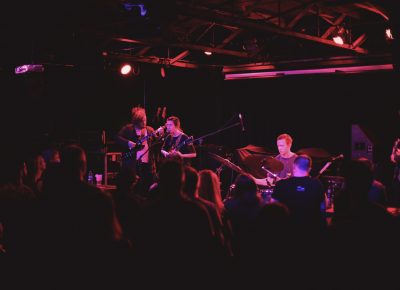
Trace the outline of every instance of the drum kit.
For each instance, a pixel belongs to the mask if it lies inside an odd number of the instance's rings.
[[[284,167],[283,163],[271,156],[248,156],[249,159],[247,163],[251,163],[259,166],[259,167],[264,173],[265,178],[257,178],[228,159],[216,154],[209,152],[210,157],[220,163],[221,165],[217,170],[218,175],[224,166],[225,166],[240,174],[247,174],[253,177],[259,189],[259,192],[264,201],[268,203],[272,201],[271,195],[273,195],[275,183],[270,181],[270,177],[277,179],[277,175]],[[321,176],[321,180],[325,188],[328,200],[333,203],[334,194],[343,187],[344,179],[340,176]],[[331,158],[331,155],[323,149],[315,148],[307,148],[297,154],[308,154],[312,159],[323,160]],[[229,188],[226,198],[227,199],[232,197],[234,189],[234,183]],[[328,207],[333,205],[327,205]]]
[[[276,159],[269,156],[265,157],[265,155],[260,162],[260,166],[265,172],[265,178],[257,178],[253,177],[259,189],[259,192],[264,201],[271,202],[271,196],[273,192],[273,185],[267,181],[267,175],[270,174],[275,175],[281,171],[284,167],[283,163]],[[228,159],[222,157],[216,154],[212,153],[208,153],[210,157],[217,161],[222,165],[217,169],[217,173],[220,173],[221,168],[225,166],[240,174],[245,174],[252,175]],[[235,184],[231,185],[225,199],[231,198],[233,194],[234,189],[234,185]],[[251,155],[250,158],[254,158]]]

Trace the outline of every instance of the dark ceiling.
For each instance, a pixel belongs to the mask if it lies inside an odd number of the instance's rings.
[[[74,1],[51,1],[9,2],[3,5],[1,19],[2,40],[0,65],[2,69],[25,63],[44,63],[50,66],[70,67],[68,66],[114,68],[124,61],[191,68],[208,67],[220,68],[226,71],[243,70],[258,70],[275,64],[290,63],[305,64],[309,66],[321,61],[329,61],[343,58],[358,61],[373,59],[377,63],[386,63],[391,60],[394,45],[385,38],[385,29],[391,27],[393,34],[398,33],[396,25],[397,19],[395,1],[360,1],[338,0],[334,1],[300,0],[268,0],[252,1],[240,0],[174,1],[98,0]],[[331,39],[338,32],[342,33],[344,45],[337,44]],[[211,56],[204,55],[204,51],[212,52]]]

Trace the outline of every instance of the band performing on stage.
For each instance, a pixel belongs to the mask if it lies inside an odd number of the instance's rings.
[[[237,159],[233,161],[232,156],[220,155],[210,151],[203,158],[208,158],[215,161],[219,167],[215,170],[218,176],[221,177],[221,172],[225,167],[231,174],[246,175],[253,179],[258,188],[258,194],[266,203],[283,199],[280,188],[286,188],[285,192],[292,192],[301,191],[303,196],[307,195],[318,203],[318,207],[325,208],[326,204],[332,206],[333,191],[339,190],[342,185],[336,180],[321,180],[311,177],[312,158],[317,149],[307,151],[308,155],[302,154],[298,155],[292,151],[293,139],[288,133],[282,133],[276,139],[277,155],[269,154],[250,154],[245,161],[254,160],[250,167]],[[194,160],[197,156],[195,145],[196,140],[184,133],[181,127],[181,120],[175,116],[165,117],[165,122],[156,130],[147,125],[147,116],[144,108],[138,106],[131,109],[131,122],[121,128],[116,137],[116,142],[122,146],[121,169],[131,169],[136,175],[138,180],[137,191],[146,194],[158,183],[158,169],[163,162],[168,159],[180,160],[186,166],[190,166],[190,160]],[[224,200],[228,200],[235,195],[235,184],[233,183],[226,190],[221,192]],[[328,197],[324,192],[323,182],[332,192]],[[227,127],[243,126],[243,121],[241,117],[239,122]],[[330,161],[331,156],[327,155],[326,161]],[[319,150],[316,154],[321,157]],[[218,187],[223,187],[221,182]],[[203,167],[198,169],[208,169]],[[326,198],[330,199],[324,202]]]

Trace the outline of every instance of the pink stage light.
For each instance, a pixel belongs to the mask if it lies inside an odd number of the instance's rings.
[[[40,64],[29,64],[25,65],[19,66],[15,68],[15,74],[21,74],[29,72],[44,72],[44,66]]]
[[[380,65],[369,65],[363,66],[341,67],[337,67],[314,69],[291,70],[279,71],[253,72],[247,73],[243,73],[225,74],[225,80],[249,79],[256,78],[272,78],[281,77],[289,75],[299,75],[318,74],[341,73],[358,73],[376,71],[389,70],[393,70],[393,64],[384,64]]]
[[[127,64],[123,64],[125,65],[122,65],[120,69],[120,73],[123,75],[128,75],[132,70],[132,69],[131,65]]]
[[[162,78],[165,78],[166,76],[166,72],[164,67],[162,66],[160,69],[160,73]]]

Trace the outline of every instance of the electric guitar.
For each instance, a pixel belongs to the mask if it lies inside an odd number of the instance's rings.
[[[163,127],[159,127],[158,129],[147,135],[141,138],[135,142],[136,144],[133,148],[129,149],[129,151],[122,153],[121,158],[124,160],[129,159],[135,157],[136,159],[136,153],[144,148],[144,147],[143,143],[154,136],[160,132],[165,128]]]
[[[181,150],[184,146],[189,145],[192,143],[193,143],[194,139],[193,136],[191,136],[187,139],[185,140],[180,142],[177,146],[174,146],[168,151],[169,155],[167,157],[171,154],[172,155],[176,152]]]

